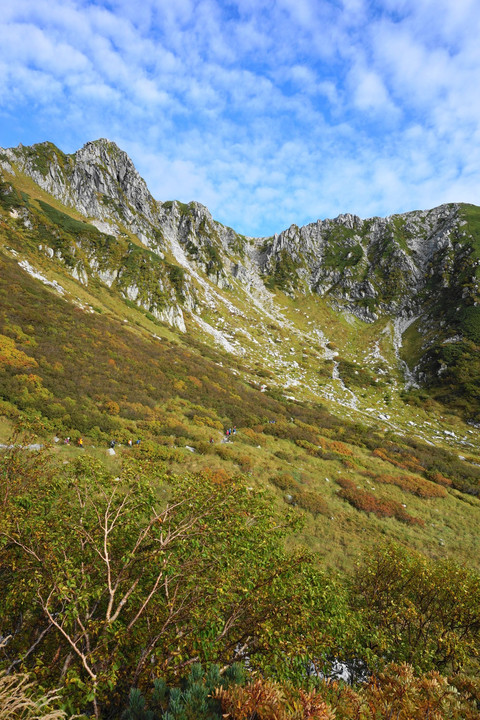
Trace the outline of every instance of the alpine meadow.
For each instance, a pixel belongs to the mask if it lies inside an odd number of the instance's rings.
[[[100,138],[69,155],[49,142],[0,150],[0,718],[171,720],[480,720],[480,206],[456,203],[379,218],[344,214],[266,237],[248,237],[214,220],[204,204],[154,199],[127,154],[114,143]]]

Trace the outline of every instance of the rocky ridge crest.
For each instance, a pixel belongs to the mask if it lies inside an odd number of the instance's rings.
[[[479,273],[480,253],[475,250],[475,239],[467,223],[463,206],[451,203],[426,211],[417,211],[381,218],[362,219],[349,213],[300,227],[295,225],[270,238],[248,238],[215,221],[206,207],[196,202],[161,201],[154,199],[130,158],[112,142],[102,139],[90,142],[71,156],[63,153],[51,143],[0,150],[0,164],[7,172],[27,174],[46,192],[83,215],[100,233],[93,241],[80,235],[76,246],[64,250],[47,246],[44,252],[66,262],[67,255],[71,257],[70,273],[86,285],[91,274],[154,316],[184,331],[185,311],[205,326],[199,316],[204,308],[214,308],[220,301],[217,291],[241,286],[255,304],[268,315],[275,289],[296,297],[321,295],[336,310],[347,312],[368,323],[387,315],[397,327],[407,328],[417,317],[423,322],[424,350],[439,340],[462,336],[448,318],[453,299],[475,310],[479,299]],[[18,210],[25,224],[30,222],[27,208]],[[218,329],[209,328],[214,337]]]
[[[105,138],[87,144],[72,155],[65,155],[50,143],[0,150],[4,167],[15,166],[64,204],[79,211],[104,232],[117,235],[125,229],[137,236],[143,244],[160,254],[170,254],[187,269],[197,267],[220,287],[226,287],[233,278],[257,287],[260,279],[269,286],[292,292],[312,292],[329,298],[336,307],[345,309],[366,321],[372,321],[382,314],[412,316],[418,312],[418,302],[432,273],[446,277],[452,266],[452,236],[458,231],[461,222],[458,205],[444,205],[429,211],[417,211],[385,218],[362,219],[349,213],[300,227],[294,225],[272,238],[247,238],[213,220],[207,208],[199,203],[160,202],[154,199],[127,154]]]

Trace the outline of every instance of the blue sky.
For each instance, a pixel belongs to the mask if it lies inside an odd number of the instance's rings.
[[[350,211],[364,217],[428,208],[450,200],[480,204],[480,9],[479,0],[335,0],[141,0],[2,0],[0,23],[0,147],[50,140],[67,152],[73,152],[89,140],[107,136],[128,152],[157,199],[197,200],[207,205],[215,218],[248,235],[269,235],[288,227]]]

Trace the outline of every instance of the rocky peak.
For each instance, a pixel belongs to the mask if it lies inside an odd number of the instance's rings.
[[[123,213],[130,222],[135,212],[143,213],[149,220],[154,221],[153,211],[157,206],[149,192],[145,182],[138,172],[129,156],[113,142],[103,138],[98,140],[86,143],[80,150],[75,153],[70,182],[77,201],[85,206],[86,214],[95,214],[88,212],[92,205],[96,207],[93,197],[98,192],[110,201],[117,201],[121,203]]]
[[[155,201],[130,158],[113,142],[103,138],[88,143],[74,154],[66,155],[49,143],[0,151],[0,164],[12,171],[16,168],[29,175],[44,189],[68,206],[74,207],[105,232],[120,235],[124,228],[135,234],[142,242],[161,256],[172,255],[185,270],[202,270],[209,280],[221,286],[229,284],[232,278],[248,278],[248,284],[259,285],[263,280],[269,288],[275,287],[289,293],[302,292],[326,295],[333,304],[348,310],[364,320],[373,320],[380,314],[415,314],[420,295],[433,287],[446,287],[452,281],[460,248],[454,248],[461,221],[458,205],[444,205],[429,211],[418,211],[382,218],[376,217],[364,220],[349,212],[300,227],[294,225],[271,238],[252,241],[215,221],[206,207],[197,202]]]
[[[355,215],[348,213],[338,215],[333,222],[344,226],[350,229],[354,229],[363,225],[363,220],[359,217]]]
[[[137,234],[142,240],[148,242],[150,225],[157,222],[157,204],[149,192],[145,182],[139,174],[129,156],[113,142],[103,138],[86,144],[73,155],[65,155],[49,141],[28,147],[20,145],[16,148],[1,150],[3,167],[12,172],[15,166],[22,172],[28,175],[43,189],[67,206],[73,207],[86,216],[111,225],[111,232],[116,233],[120,224]]]

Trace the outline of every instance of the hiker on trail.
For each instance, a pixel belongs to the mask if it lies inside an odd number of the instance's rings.
[[[110,443],[110,448],[113,449],[115,448],[116,442],[117,441],[113,440]]]
[[[133,443],[132,439],[129,439],[128,441],[128,445],[131,447]]]
[[[227,429],[226,432],[226,433],[227,438],[230,434],[230,429]]]
[[[233,434],[236,434],[236,426],[234,426],[233,429]]]
[[[137,446],[140,445],[140,441],[141,443],[140,439],[137,439],[135,443]]]
[[[79,438],[78,442],[78,446],[81,448],[83,448],[83,439],[81,438]]]
[[[68,444],[66,445],[70,444],[70,437],[66,437],[64,442],[66,443],[64,444]]]
[[[213,436],[212,438],[211,436],[209,441],[211,445],[212,443],[213,445],[214,441]]]

